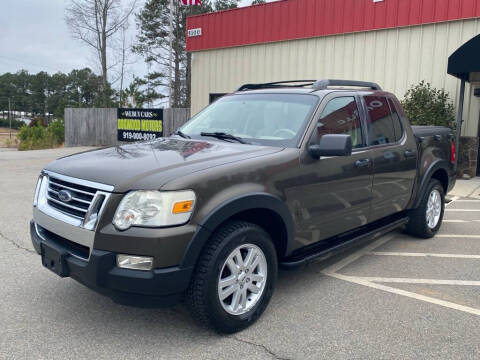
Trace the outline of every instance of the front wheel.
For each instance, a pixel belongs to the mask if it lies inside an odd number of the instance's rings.
[[[431,179],[423,196],[418,208],[411,211],[409,215],[410,219],[405,231],[408,233],[423,238],[431,238],[437,233],[441,226],[444,214],[445,200],[445,195],[444,190],[440,182],[435,179]]]
[[[201,254],[199,261],[195,269],[187,295],[187,302],[194,317],[202,323],[224,333],[232,333],[245,328],[255,322],[265,309],[272,295],[277,275],[277,258],[275,248],[269,235],[257,225],[246,222],[230,222],[216,232]]]

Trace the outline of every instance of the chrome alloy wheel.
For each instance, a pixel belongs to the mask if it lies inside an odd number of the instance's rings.
[[[244,314],[253,308],[258,302],[264,291],[267,279],[267,263],[266,258],[263,252],[258,246],[251,244],[243,244],[231,252],[228,256],[221,269],[218,281],[218,294],[220,302],[224,310],[233,315],[240,315]]]
[[[441,213],[442,203],[441,196],[439,190],[433,189],[429,196],[427,204],[426,216],[426,220],[427,224],[430,229],[434,229],[437,225],[439,221]]]

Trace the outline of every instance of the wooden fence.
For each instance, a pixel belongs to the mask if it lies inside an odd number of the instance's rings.
[[[117,140],[117,108],[65,108],[65,147],[86,146],[116,145],[122,142]],[[168,136],[188,120],[190,113],[190,109],[182,108],[174,108],[170,109],[164,109],[163,115],[163,132],[164,136]]]

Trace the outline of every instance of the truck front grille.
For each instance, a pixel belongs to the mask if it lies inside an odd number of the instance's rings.
[[[65,181],[50,175],[47,194],[47,201],[48,205],[60,211],[83,221],[88,211],[97,191],[97,189]],[[70,200],[66,201],[61,198],[60,192],[68,192]]]

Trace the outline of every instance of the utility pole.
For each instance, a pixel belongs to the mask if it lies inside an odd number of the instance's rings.
[[[169,50],[169,82],[168,86],[169,98],[169,106],[171,109],[172,105],[172,72],[173,50],[173,0],[170,0],[170,29]]]
[[[9,123],[9,135],[10,139],[12,138],[12,134],[11,117],[11,100],[12,99],[8,98],[9,109],[8,113]]]

